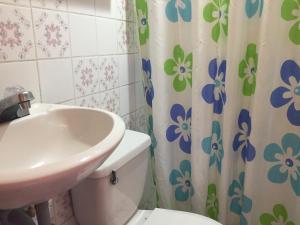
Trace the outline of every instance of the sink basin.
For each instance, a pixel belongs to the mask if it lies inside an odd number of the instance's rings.
[[[0,124],[0,209],[10,209],[22,207],[26,205],[46,201],[57,194],[67,190],[71,188],[94,171],[97,167],[101,165],[122,139],[125,131],[125,126],[123,120],[118,116],[104,110],[60,105],[42,104],[34,104],[31,109],[31,115],[6,123]]]

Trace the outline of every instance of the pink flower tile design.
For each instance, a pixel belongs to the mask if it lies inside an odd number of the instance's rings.
[[[12,4],[25,6],[29,6],[30,4],[30,0],[0,0],[1,3],[7,3]]]
[[[135,27],[135,23],[129,22],[120,22],[120,25],[117,32],[117,44],[118,52],[121,53],[135,53],[138,51],[136,34]]]
[[[147,121],[148,121],[147,117],[148,115],[146,107],[143,107],[139,108],[136,112],[136,130],[140,132],[147,133]]]
[[[119,17],[124,20],[133,21],[134,19],[134,5],[132,0],[116,0],[117,2],[117,15],[115,16]]]
[[[100,108],[100,94],[96,94],[94,95],[86,96],[76,100],[77,105],[82,107],[99,108]]]
[[[34,59],[35,57],[34,45],[33,36],[33,31],[30,18],[31,18],[30,9],[21,7],[17,7],[2,5],[0,3],[0,61],[21,60]]]
[[[66,192],[58,195],[54,198],[53,199],[53,203],[52,203],[54,208],[55,218],[56,225],[62,225],[72,217],[73,217],[73,213],[71,201],[71,197],[69,193],[70,192]]]
[[[68,18],[67,14],[63,13],[56,12],[44,10],[34,9],[33,12],[34,24],[35,34],[36,36],[37,54],[39,58],[63,57],[70,56],[70,46],[69,35],[68,30],[69,32]]]
[[[100,94],[102,95],[101,97],[102,101],[101,102],[101,108],[102,108],[111,112],[118,114],[120,113],[120,94],[119,89],[114,89]]]
[[[122,119],[124,120],[126,127],[126,129],[128,129],[135,130],[136,126],[136,113],[135,112],[122,116]]]
[[[99,66],[100,74],[100,89],[101,91],[105,90],[109,90],[118,87],[119,83],[118,65],[117,61],[115,57],[99,57],[99,62],[100,68]]]
[[[73,59],[73,70],[75,85],[75,96],[78,97],[86,96],[87,95],[92,94],[99,91],[99,76],[98,71],[97,58],[93,57],[94,58],[77,58]]]
[[[62,10],[67,10],[67,0],[31,0],[32,6],[34,7],[38,7],[51,9]]]
[[[70,219],[63,224],[61,225],[79,225],[76,220],[75,217],[71,217]]]

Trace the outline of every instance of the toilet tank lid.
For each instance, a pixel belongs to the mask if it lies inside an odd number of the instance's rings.
[[[99,179],[99,178],[107,176],[111,174],[112,170],[117,170],[121,167],[139,154],[144,151],[150,146],[151,142],[151,141],[150,137],[146,134],[130,130],[126,130],[123,138],[120,143],[113,152],[98,169],[97,169],[87,178],[92,179]]]

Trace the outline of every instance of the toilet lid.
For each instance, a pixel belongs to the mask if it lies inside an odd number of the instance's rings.
[[[179,211],[173,210],[159,209],[155,209],[151,214],[144,224],[145,225],[197,225],[223,225],[209,218],[197,214]]]

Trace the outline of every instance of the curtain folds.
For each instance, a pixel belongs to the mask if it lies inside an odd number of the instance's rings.
[[[278,1],[258,0],[135,0],[141,55],[141,65],[144,73],[144,91],[149,113],[148,122],[148,131],[152,141],[150,148],[152,177],[151,182],[156,188],[151,200],[146,201],[148,205],[194,212],[206,215],[227,225],[261,225],[279,224],[294,225],[300,224],[299,212],[300,208],[300,0],[282,0]]]

